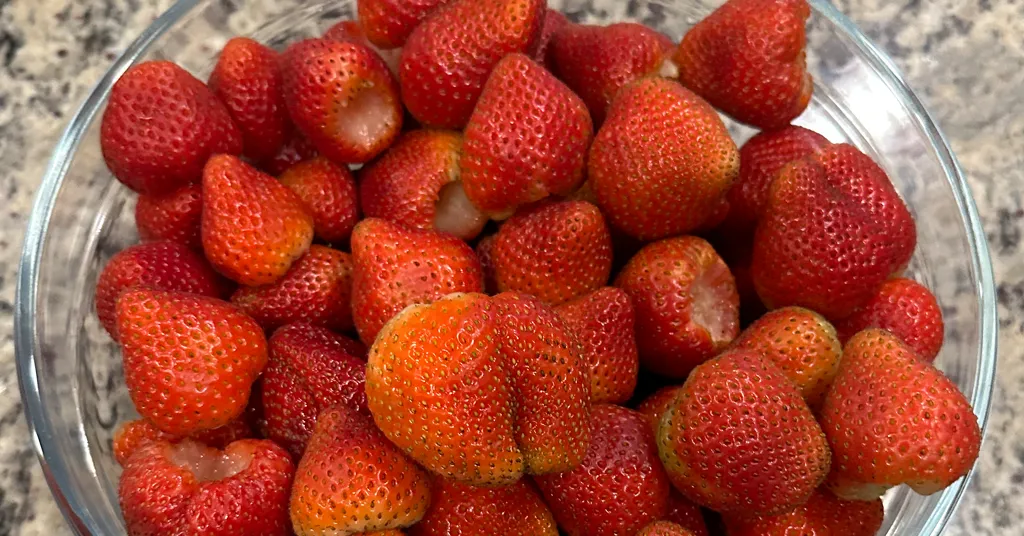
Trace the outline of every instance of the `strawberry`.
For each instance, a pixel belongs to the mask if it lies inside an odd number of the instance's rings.
[[[191,184],[164,196],[139,195],[135,210],[135,220],[138,233],[142,241],[153,241],[168,240],[182,244],[196,251],[202,251],[200,226],[202,209],[202,184]]]
[[[607,284],[611,272],[612,246],[609,230],[601,213],[594,205],[580,201],[564,201],[526,209],[509,219],[498,232],[491,252],[496,282],[500,291],[513,291],[531,294],[552,305],[557,305],[589,293]]]
[[[174,444],[158,440],[142,446],[125,464],[118,488],[118,495],[127,533],[131,536],[179,535],[186,536],[200,535],[223,536],[242,534],[257,534],[269,536],[287,536],[290,532],[288,513],[288,498],[295,467],[286,452],[271,441],[244,439],[232,443],[220,450],[189,440]]]
[[[435,478],[432,487],[432,501],[429,509],[421,521],[410,529],[409,536],[488,536],[497,534],[506,535],[558,536],[558,530],[550,511],[528,480],[520,480],[506,487],[494,489],[475,487],[442,478]]]
[[[313,219],[315,235],[326,242],[337,244],[346,244],[359,217],[359,206],[355,182],[349,169],[336,165],[321,156],[292,166],[280,176],[280,182],[295,192],[308,209]]]
[[[124,466],[132,455],[143,446],[155,441],[165,441],[171,443],[179,443],[186,438],[164,432],[144,419],[139,419],[122,423],[115,432],[112,442],[112,447],[115,459],[120,465]],[[244,419],[238,418],[219,428],[198,432],[191,439],[215,448],[222,449],[232,442],[253,437],[253,430]]]
[[[669,496],[667,512],[663,519],[692,532],[693,536],[709,536],[709,531],[701,510],[699,506],[687,499],[680,493],[673,488]]]
[[[758,293],[768,308],[796,305],[811,309],[830,319],[842,319],[868,301],[891,275],[903,271],[916,246],[915,222],[884,171],[867,156],[852,146],[841,144],[827,147],[805,159],[786,166],[780,171],[769,192],[768,204],[756,231],[751,272]]]
[[[659,389],[650,395],[638,404],[635,409],[646,417],[650,423],[655,434],[656,434],[662,418],[667,411],[674,403],[676,398],[682,389],[682,386],[667,386]]]
[[[826,393],[839,369],[842,347],[833,327],[827,320],[812,311],[797,307],[787,307],[769,312],[745,329],[733,342],[730,348],[754,350],[772,361],[797,387],[812,410],[820,407]]]
[[[739,169],[739,153],[723,122],[707,103],[674,81],[648,77],[624,87],[611,107],[607,119],[597,135],[589,152],[588,173],[591,187],[610,223],[631,236],[647,241],[686,233],[699,227],[711,217],[736,177]]]
[[[416,305],[406,308],[386,325],[370,350],[366,375],[366,392],[371,413],[385,435],[412,458],[432,472],[467,484],[493,487],[510,485],[523,475],[524,460],[515,441],[516,405],[510,371],[505,364],[499,340],[499,326],[490,298],[477,294],[453,294],[428,305]]]
[[[235,157],[219,154],[210,159],[203,174],[202,243],[207,257],[216,269],[231,279],[243,285],[254,286],[272,284],[286,274],[292,263],[306,252],[313,238],[313,220],[301,199],[289,189],[271,177],[262,173]]]
[[[291,124],[284,100],[278,53],[271,49],[249,38],[235,37],[228,41],[222,50],[208,82],[208,86],[227,108],[241,132],[245,155],[257,162],[273,157],[280,151],[291,128]]]
[[[748,325],[765,314],[768,310],[761,301],[758,295],[752,279],[751,268],[753,252],[753,232],[734,231],[730,227],[730,222],[726,221],[722,227],[710,233],[709,240],[727,265],[734,277],[740,301],[740,317],[742,325]]]
[[[342,20],[332,26],[324,33],[322,37],[327,40],[331,40],[341,42],[348,42],[368,47],[379,55],[384,60],[392,74],[397,76],[400,56],[400,50],[395,50],[379,47],[370,41],[363,26],[357,21],[347,20]]]
[[[114,340],[119,340],[116,318],[116,307],[118,299],[124,291],[136,288],[148,288],[157,290],[178,291],[214,297],[223,297],[227,291],[227,284],[209,265],[203,257],[183,245],[174,242],[160,241],[130,246],[114,255],[104,267],[98,278],[95,293],[95,304],[98,318],[103,326]]]
[[[638,536],[695,536],[693,532],[677,524],[667,521],[657,521],[648,525],[635,534]]]
[[[117,328],[120,335],[125,382],[138,413],[166,433],[185,436],[223,426],[241,415],[245,408],[253,381],[259,376],[267,360],[266,341],[262,331],[254,321],[230,304],[213,298],[185,293],[139,289],[124,291],[117,303],[116,314]]]
[[[829,489],[841,498],[849,500],[873,500],[895,485],[906,484],[920,494],[927,495],[940,491],[968,473],[978,456],[981,440],[979,425],[969,403],[953,382],[889,332],[877,329],[868,329],[853,336],[845,346],[839,372],[820,412],[820,422],[834,454],[835,463],[828,480]]]
[[[359,21],[364,30],[368,40],[380,47],[386,49],[393,49],[403,47],[415,28],[439,6],[449,3],[450,0],[358,0],[357,7]]]
[[[367,217],[382,218],[419,229],[436,229],[453,234],[463,239],[472,239],[481,231],[487,220],[468,200],[459,180],[460,170],[459,163],[463,137],[455,132],[436,130],[417,130],[404,134],[388,152],[360,172],[360,198],[363,210]]]
[[[584,180],[585,157],[593,135],[593,127],[585,105],[571,90],[541,66],[523,54],[511,54],[498,62],[487,81],[466,127],[462,161],[462,179],[468,199],[483,212],[503,219],[512,214],[518,206],[537,201],[549,195],[564,196],[576,190]]]
[[[614,284],[628,293],[632,299],[636,310],[636,320],[637,342],[641,365],[656,373],[673,378],[684,378],[691,369],[720,352],[735,338],[739,331],[739,300],[734,280],[728,268],[708,242],[696,237],[684,236],[660,241],[646,246],[630,260],[619,274]]]
[[[813,85],[806,68],[806,38],[805,25],[811,11],[806,0],[729,0],[688,31],[673,56],[682,83],[736,120],[764,130],[782,128],[802,113],[810,101]]]
[[[410,229],[384,220],[370,218],[358,223],[352,237],[353,262],[355,266],[352,295],[352,304],[356,327],[361,339],[368,344],[373,342],[381,328],[393,317],[408,305],[431,302],[451,293],[462,292],[480,292],[483,288],[482,271],[478,260],[469,246],[453,236],[431,230]]]
[[[881,528],[884,516],[883,502],[877,498],[871,501],[847,501],[839,499],[827,491],[818,489],[806,503],[787,513],[774,516],[763,516],[750,519],[740,517],[726,518],[729,536],[790,536],[795,534],[811,536],[875,536]]]
[[[582,344],[584,358],[589,364],[592,403],[624,403],[631,398],[636,385],[639,361],[634,327],[635,313],[630,296],[620,288],[606,287],[558,306],[555,310]]]
[[[675,487],[691,500],[724,514],[753,516],[782,513],[804,503],[829,473],[830,453],[824,434],[797,389],[771,361],[750,350],[733,350],[694,368],[675,401],[661,421],[658,432],[658,446],[661,459]]]
[[[316,149],[308,139],[300,133],[293,132],[287,139],[279,152],[272,157],[261,163],[260,169],[269,174],[274,176],[278,176],[297,163],[315,158],[318,154]]]
[[[398,85],[384,60],[368,47],[349,42],[340,42],[327,39],[306,39],[290,46],[283,55],[284,93],[290,116],[297,127],[312,143],[322,155],[338,163],[366,163],[381,153],[394,142],[401,130],[403,117]]]
[[[649,523],[665,515],[670,485],[668,478],[658,459],[657,448],[646,419],[635,411],[612,405],[595,405],[590,418],[591,442],[581,465],[572,471],[535,477],[537,483],[560,526],[571,536],[605,536],[632,535]]]
[[[544,0],[496,0],[485,2],[474,0],[453,0],[435,11],[413,30],[406,42],[401,55],[400,76],[402,99],[411,114],[423,125],[436,128],[462,129],[468,121],[491,70],[505,55],[533,50],[539,37],[546,6]]]
[[[903,278],[895,278],[885,282],[876,294],[863,305],[855,309],[851,316],[837,322],[836,327],[840,341],[845,343],[857,332],[872,327],[885,329],[899,338],[922,358],[930,362],[934,361],[942,346],[944,334],[944,325],[941,309],[934,295],[924,286],[912,280]]]
[[[295,533],[299,536],[326,534],[350,534],[408,527],[420,520],[425,513],[430,502],[430,485],[427,474],[389,442],[369,418],[343,406],[336,406],[321,413],[304,455],[298,465],[290,503],[290,513]]]
[[[493,262],[493,248],[496,241],[496,235],[489,235],[479,240],[475,249],[476,254],[481,264],[483,274],[485,291],[489,294],[494,294],[498,293],[497,284]]]
[[[324,328],[302,323],[289,325],[277,330],[269,340],[270,356],[262,381],[262,407],[268,437],[284,447],[298,459],[302,454],[316,424],[318,414],[331,406],[342,405],[369,416],[365,391],[365,361],[366,349],[361,343],[333,333]]]
[[[554,72],[574,90],[578,93],[589,109],[595,124],[600,125],[604,122],[608,108],[620,90],[631,82],[644,77],[658,74],[665,65],[673,47],[672,41],[662,34],[643,25],[635,23],[618,23],[607,26],[565,24],[551,39],[548,57]]]
[[[168,194],[200,179],[207,159],[215,153],[241,154],[243,148],[241,133],[224,106],[204,84],[182,68],[168,61],[147,61],[129,68],[113,86],[101,123],[100,142],[104,160],[115,177],[132,190],[142,194],[159,195]]]
[[[551,51],[551,43],[555,35],[563,28],[571,23],[560,11],[548,8],[546,12],[540,34],[535,48],[532,57],[536,62],[542,65],[550,72],[554,72],[554,62],[553,55]]]
[[[532,296],[516,293],[502,293],[493,298],[500,339],[515,395],[516,410],[515,439],[524,458],[526,473],[537,475],[566,471],[578,467],[585,454],[589,442],[590,380],[589,367],[577,337],[554,311]]]

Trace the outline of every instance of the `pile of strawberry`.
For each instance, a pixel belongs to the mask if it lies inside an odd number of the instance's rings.
[[[689,31],[680,43],[631,22],[602,27],[574,24],[538,0],[359,0],[359,17],[278,52],[243,37],[229,40],[206,84],[172,63],[156,61],[133,66],[114,86],[102,123],[102,152],[115,177],[140,195],[135,219],[143,242],[116,254],[100,275],[95,298],[99,320],[121,347],[126,385],[141,419],[121,426],[115,438],[122,510],[130,535],[524,535],[529,536],[874,535],[883,521],[882,493],[902,483],[929,495],[965,476],[978,455],[981,431],[965,396],[932,364],[944,338],[941,311],[929,289],[901,276],[916,246],[915,222],[884,171],[861,151],[789,123],[807,107],[813,87],[805,65],[805,0],[731,0]],[[762,131],[738,149],[715,109]]]

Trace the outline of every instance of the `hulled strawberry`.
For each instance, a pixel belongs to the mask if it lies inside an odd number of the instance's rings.
[[[656,435],[662,417],[674,403],[676,398],[681,391],[682,386],[667,386],[659,389],[650,395],[638,404],[635,409],[646,417],[652,426],[652,429]]]
[[[610,223],[631,236],[645,241],[686,233],[696,229],[711,217],[739,172],[739,152],[719,116],[707,103],[674,81],[647,77],[622,89],[615,101],[590,150],[588,164],[589,183]]]
[[[928,288],[913,280],[902,278],[894,278],[885,282],[877,293],[848,317],[835,323],[840,342],[846,343],[857,332],[871,327],[885,329],[899,338],[922,358],[930,362],[934,360],[942,346],[944,334],[944,325],[941,309],[935,297]]]
[[[347,243],[353,229],[359,218],[359,207],[356,184],[349,169],[336,165],[322,156],[293,165],[279,177],[280,182],[295,192],[308,209],[313,219],[315,235],[322,240],[334,244],[342,245]]]
[[[297,163],[315,158],[318,154],[316,149],[308,139],[300,133],[293,131],[277,154],[265,161],[260,163],[260,169],[269,174],[274,176],[278,176]]]
[[[667,521],[657,521],[648,525],[635,534],[638,536],[695,536],[693,532],[677,524]]]
[[[693,536],[709,536],[708,528],[700,507],[685,497],[677,490],[673,489],[669,496],[667,512],[663,519],[692,532]]]
[[[884,507],[880,498],[869,501],[848,501],[839,499],[826,490],[818,489],[805,504],[787,513],[774,516],[762,516],[753,518],[729,517],[725,519],[729,536],[789,536],[796,534],[815,536],[875,536],[881,528],[884,516]]]
[[[548,9],[545,14],[543,24],[539,38],[532,57],[536,62],[542,65],[550,71],[554,73],[554,63],[551,51],[551,43],[554,37],[559,31],[570,23],[568,19],[560,11],[552,9]]]
[[[134,66],[127,70],[113,86],[102,120],[100,131],[100,144],[105,162],[115,177],[131,189],[141,194],[164,195],[200,180],[207,158],[216,153],[241,154],[243,147],[241,134],[227,110],[207,86],[176,64],[166,61],[148,61]]]
[[[359,22],[370,41],[381,48],[391,49],[403,47],[410,35],[417,26],[439,6],[446,4],[451,0],[358,0],[357,7]]]
[[[192,184],[168,194],[159,196],[147,195],[139,195],[135,210],[135,220],[138,233],[142,241],[151,241],[168,240],[182,244],[196,251],[202,251],[200,224],[202,209],[202,184]]]
[[[169,443],[178,443],[186,439],[190,439],[214,448],[223,449],[236,440],[253,438],[253,430],[244,419],[238,418],[221,427],[196,433],[191,438],[187,438],[164,432],[151,423],[142,418],[122,423],[115,432],[112,442],[112,448],[115,460],[123,467],[135,452],[150,443],[158,441],[165,441]]]
[[[476,487],[443,478],[435,478],[432,487],[432,501],[429,509],[423,519],[409,530],[409,536],[488,536],[493,534],[543,536],[558,536],[558,529],[550,511],[528,480],[519,480],[509,486],[495,489]]]

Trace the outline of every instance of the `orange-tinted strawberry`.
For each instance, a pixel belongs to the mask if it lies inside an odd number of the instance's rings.
[[[534,477],[560,526],[571,536],[608,536],[633,535],[647,524],[665,515],[670,487],[668,477],[660,464],[653,435],[644,416],[632,410],[612,405],[595,405],[590,418],[591,442],[582,464],[570,472]]]
[[[837,498],[826,490],[820,489],[810,497],[807,503],[787,513],[774,516],[764,516],[753,518],[733,517],[725,518],[729,536],[790,536],[794,535],[817,536],[875,536],[880,530],[884,516],[884,507],[880,498],[869,501],[845,501]]]
[[[279,152],[269,159],[260,163],[260,169],[273,176],[278,176],[297,163],[315,158],[318,154],[316,149],[308,139],[300,133],[294,131],[287,139]]]
[[[273,178],[260,172],[234,156],[218,155],[209,160],[203,175],[202,241],[205,254],[215,268],[229,278],[243,285],[254,286],[274,283],[288,271],[292,263],[306,252],[313,238],[313,220],[302,200],[296,194]]]
[[[806,40],[805,25],[811,11],[806,0],[730,0],[687,32],[673,57],[683,84],[738,121],[763,129],[780,129],[803,112],[810,100],[813,86],[811,76],[807,73],[805,52]]]
[[[483,273],[485,293],[492,295],[498,293],[498,289],[493,261],[493,248],[496,241],[496,235],[488,235],[480,240],[475,249],[477,256],[480,261]]]
[[[567,24],[552,37],[548,57],[554,72],[574,90],[578,93],[589,109],[596,125],[600,125],[604,122],[608,108],[620,90],[632,81],[660,72],[672,50],[674,44],[663,34],[637,23],[617,23],[607,26]]]
[[[278,330],[269,339],[270,357],[262,379],[262,405],[267,437],[282,445],[299,460],[315,427],[318,414],[330,406],[343,405],[369,416],[365,391],[365,361],[366,349],[361,343],[333,333],[327,329],[302,323],[288,325]]]
[[[406,42],[401,55],[400,76],[402,99],[412,115],[425,126],[437,128],[462,129],[468,121],[490,72],[499,61],[508,54],[533,50],[539,37],[546,6],[544,0],[495,0],[484,2],[473,0],[454,0],[436,10],[414,29]]]
[[[492,259],[499,291],[515,291],[533,295],[552,305],[557,305],[589,293],[607,284],[610,276],[612,259],[612,244],[609,230],[601,213],[594,205],[580,201],[565,201],[525,209],[508,220],[498,232],[492,250]]]
[[[535,297],[517,293],[502,293],[493,298],[502,349],[515,394],[516,409],[515,438],[524,459],[527,473],[537,475],[566,471],[577,467],[585,455],[589,442],[590,370],[577,337],[555,312]]]
[[[691,369],[715,355],[727,346],[739,332],[739,301],[734,280],[728,268],[708,242],[696,237],[685,236],[663,240],[646,246],[632,258],[616,279],[615,285],[628,293],[633,301],[636,313],[637,342],[641,365],[659,374],[674,378],[684,378]]]
[[[116,319],[121,345],[125,379],[129,394],[139,414],[165,432],[185,436],[220,427],[239,417],[245,409],[252,384],[262,371],[267,360],[267,345],[263,332],[255,322],[231,304],[213,298],[185,293],[139,289],[125,291],[117,302]]]
[[[479,234],[488,219],[468,201],[459,179],[462,136],[456,132],[437,130],[416,130],[404,134],[389,151],[378,160],[370,164],[360,172],[360,195],[363,211],[367,217],[381,218],[419,229],[435,229],[451,233],[463,239],[472,239]]]
[[[669,496],[667,512],[663,519],[692,532],[693,536],[709,536],[708,528],[700,507],[685,497],[677,490],[673,489]]]
[[[292,166],[280,176],[280,182],[295,192],[307,207],[313,219],[315,235],[322,240],[334,244],[346,244],[359,217],[359,208],[356,185],[351,173],[348,169],[337,165],[322,157],[318,157]]]
[[[235,37],[228,41],[222,50],[207,85],[227,108],[242,134],[245,155],[257,162],[271,158],[280,151],[292,127],[284,100],[278,52],[249,38]]]
[[[408,527],[420,520],[427,510],[430,500],[430,485],[428,475],[387,440],[369,418],[344,406],[336,406],[321,413],[304,455],[298,465],[290,503],[290,513],[295,533],[299,536],[360,533]]]
[[[403,47],[413,30],[439,6],[446,4],[450,0],[358,0],[357,9],[359,20],[368,40],[378,46],[385,49],[391,49]]]
[[[366,391],[370,410],[379,427],[391,441],[431,472],[472,485],[500,486],[512,484],[524,474],[524,460],[515,441],[515,421],[516,405],[511,376],[502,354],[497,321],[490,298],[477,294],[455,294],[426,305],[409,306],[386,325],[369,352]]]
[[[534,51],[532,57],[536,62],[542,65],[550,71],[554,73],[554,61],[551,50],[551,43],[555,35],[571,22],[561,12],[554,9],[548,9],[545,15],[540,35]]]
[[[483,288],[482,270],[478,260],[470,247],[456,237],[435,231],[411,229],[398,224],[368,217],[357,225],[352,237],[352,252],[355,268],[353,282],[352,304],[355,323],[361,339],[368,344],[373,342],[381,328],[393,317],[408,305],[431,302],[451,293],[462,292],[480,292]]]
[[[868,329],[853,336],[845,346],[839,373],[826,397],[820,413],[820,421],[834,454],[834,463],[827,485],[840,498],[852,500],[871,500],[882,495],[888,488],[904,484],[925,495],[938,492],[962,477],[971,469],[979,453],[981,434],[977,419],[965,397],[944,374],[919,357],[893,334],[880,329]]]
[[[667,521],[657,521],[648,525],[635,534],[638,536],[696,536],[693,532],[677,524]]]
[[[326,39],[306,39],[290,46],[282,56],[284,92],[290,116],[300,131],[308,138],[321,154],[338,163],[365,163],[386,150],[401,132],[403,115],[398,86],[386,63],[376,52],[363,45]]]
[[[486,83],[466,128],[461,163],[463,184],[469,200],[485,213],[498,217],[508,217],[519,206],[543,199],[549,195],[565,196],[577,189],[584,179],[586,153],[593,137],[593,127],[585,105],[570,89],[541,66],[522,54],[510,54],[497,64]]]
[[[759,295],[769,308],[796,305],[811,309],[830,319],[839,319],[850,315],[855,308],[867,302],[890,276],[904,270],[916,246],[916,227],[912,217],[884,171],[866,155],[850,145],[840,144],[827,147],[801,161],[789,164],[780,171],[770,190],[767,207],[757,227],[753,251],[752,276]]]
[[[432,487],[432,501],[429,509],[423,519],[409,530],[409,536],[483,536],[498,535],[558,536],[558,529],[550,511],[528,480],[520,480],[509,486],[495,489],[475,487],[443,478],[435,478]]]
[[[922,358],[930,362],[934,360],[942,346],[944,334],[944,325],[941,309],[935,297],[928,288],[913,280],[902,278],[895,278],[885,282],[876,294],[863,305],[854,310],[852,315],[836,323],[839,340],[844,343],[859,331],[872,327],[885,329],[900,339]]]
[[[155,441],[165,441],[171,443],[181,442],[185,438],[164,432],[143,418],[122,423],[115,432],[112,443],[115,460],[123,467],[132,455],[143,446]],[[233,442],[254,437],[252,428],[244,419],[238,418],[221,427],[196,433],[190,439],[214,448],[223,449]]]
[[[241,133],[224,106],[207,86],[179,66],[167,61],[149,61],[131,67],[114,85],[103,116],[100,132],[100,144],[106,164],[117,179],[136,192],[154,195],[163,195],[200,180],[206,160],[215,153],[240,154],[243,148]]]
[[[265,440],[246,439],[231,443],[222,451],[191,440],[173,444],[163,441],[155,441],[143,446],[126,461],[117,492],[128,536],[183,535],[228,536],[242,534],[257,534],[269,536],[287,536],[290,532],[288,509],[289,490],[296,470],[287,452],[272,442]]]
[[[105,266],[98,277],[95,293],[95,303],[98,319],[113,339],[118,340],[115,310],[119,296],[128,289],[143,288],[171,291],[178,291],[214,297],[222,297],[228,292],[226,283],[210,266],[203,257],[181,244],[167,241],[133,245],[115,254]]]
[[[612,225],[632,236],[645,241],[686,233],[696,229],[711,217],[739,172],[739,152],[719,116],[706,102],[673,81],[649,77],[624,87],[611,106],[607,119],[597,135],[589,153],[588,170],[589,181],[600,206]]]
[[[635,312],[629,295],[619,288],[606,287],[558,306],[556,311],[574,333],[582,346],[584,358],[589,365],[591,388],[591,402],[596,403],[623,403],[630,399],[636,386],[639,363],[635,331]]]
[[[663,416],[674,403],[676,398],[681,391],[682,386],[667,386],[659,389],[650,395],[637,405],[635,409],[640,413],[646,416],[651,425],[654,432],[656,435],[661,420]]]
[[[202,251],[200,226],[202,209],[202,184],[193,184],[162,196],[139,195],[135,210],[135,220],[138,233],[141,239],[145,241],[167,240],[179,243],[197,251]]]
[[[829,473],[830,457],[828,444],[811,411],[796,388],[773,362],[752,351],[735,349],[694,368],[675,401],[661,421],[658,433],[658,446],[661,459],[675,487],[691,500],[724,514],[765,515],[785,512],[805,502]]]
[[[767,313],[744,330],[733,342],[730,348],[754,350],[774,362],[796,386],[812,410],[820,407],[826,393],[839,369],[842,349],[834,327],[825,319],[812,311],[797,307],[787,307]]]

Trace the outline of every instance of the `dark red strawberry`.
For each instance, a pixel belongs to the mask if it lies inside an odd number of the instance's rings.
[[[774,516],[764,516],[752,518],[736,517],[725,518],[729,536],[791,536],[795,534],[811,536],[875,536],[881,528],[884,516],[884,508],[881,499],[866,501],[847,501],[839,499],[826,490],[820,489],[810,497],[807,503],[790,512]]]
[[[695,536],[693,532],[677,524],[667,521],[657,521],[648,525],[635,534],[638,536]]]
[[[493,295],[499,293],[498,289],[493,262],[493,249],[496,239],[496,235],[488,235],[480,240],[475,249],[477,256],[480,261],[483,273],[485,293]]]
[[[851,316],[835,323],[840,342],[845,343],[857,332],[872,327],[885,329],[903,341],[922,358],[930,362],[934,360],[942,346],[944,335],[944,325],[941,309],[935,297],[928,288],[912,280],[903,278],[895,278],[885,282],[877,293],[866,303],[856,309]]]
[[[359,217],[359,206],[355,182],[349,169],[334,164],[325,158],[320,157],[296,164],[280,175],[280,182],[291,189],[305,204],[313,218],[315,235],[322,240],[334,244],[346,244]]]
[[[496,534],[507,535],[558,536],[558,529],[550,511],[528,479],[520,480],[509,486],[498,488],[481,488],[438,477],[433,481],[431,505],[423,519],[409,530],[409,536],[488,536]]]
[[[668,505],[668,509],[664,519],[692,532],[694,536],[709,536],[708,528],[700,507],[686,498],[674,488],[669,495]]]
[[[135,210],[135,218],[137,230],[141,239],[145,241],[153,241],[168,240],[182,244],[196,251],[202,251],[200,227],[202,208],[202,184],[193,184],[166,195],[159,196],[139,195]]]
[[[554,63],[551,51],[551,43],[556,33],[569,24],[571,23],[561,12],[553,9],[548,9],[545,14],[543,24],[539,38],[532,57],[536,62],[542,65],[550,71],[554,72]]]
[[[359,21],[364,30],[369,41],[384,49],[391,49],[403,47],[413,30],[439,6],[446,4],[450,0],[358,0],[357,7]]]
[[[267,161],[262,162],[260,168],[267,173],[274,176],[278,176],[294,165],[300,162],[312,159],[318,155],[317,150],[308,139],[300,133],[293,132],[287,139],[279,152]]]

